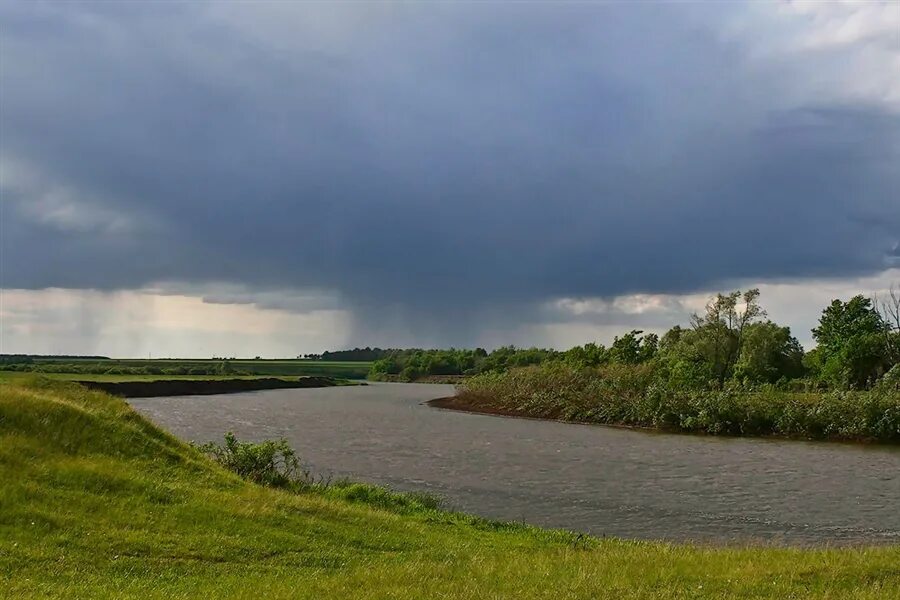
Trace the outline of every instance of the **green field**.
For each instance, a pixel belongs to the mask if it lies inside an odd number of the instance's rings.
[[[687,598],[897,598],[900,594],[900,547],[837,549],[720,548],[587,538],[521,526],[500,524],[408,503],[383,501],[390,496],[366,485],[338,493],[322,491],[295,493],[265,488],[240,480],[185,444],[147,422],[120,399],[63,382],[32,378],[27,382],[0,383],[0,597],[9,598]]]
[[[0,382],[13,382],[30,380],[36,377],[43,377],[54,380],[65,381],[92,381],[115,382],[170,380],[217,380],[270,378],[270,375],[145,375],[119,374],[90,374],[68,373],[39,373],[0,371]],[[358,385],[362,383],[356,380],[337,378],[338,383],[352,383]],[[281,376],[277,378],[288,380],[298,379],[303,376]]]
[[[305,360],[299,359],[258,360],[246,359],[227,360],[231,369],[250,376],[286,377],[307,376],[326,376],[353,379],[364,379],[370,370],[371,362]],[[50,372],[57,372],[53,365],[60,365],[59,372],[65,372],[65,365],[73,365],[82,371],[90,371],[90,373],[78,373],[80,379],[88,379],[85,375],[102,375],[106,370],[127,369],[146,369],[155,370],[188,369],[208,370],[214,369],[223,364],[222,359],[114,359],[100,360],[93,358],[80,359],[76,358],[33,358],[33,364]],[[151,373],[152,378],[159,379],[164,375]],[[165,378],[173,378],[173,375],[165,375]],[[191,378],[202,378],[198,375]]]

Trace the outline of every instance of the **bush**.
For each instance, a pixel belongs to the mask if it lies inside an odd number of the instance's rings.
[[[294,492],[315,492],[331,498],[363,504],[401,514],[409,514],[439,510],[444,502],[441,497],[425,492],[397,492],[381,486],[344,480],[319,479],[314,481],[309,472],[303,469],[297,456],[284,439],[263,441],[259,443],[238,441],[232,432],[224,435],[224,444],[208,443],[196,447],[224,467],[245,479],[258,484],[285,489]]]
[[[310,481],[309,474],[301,468],[300,462],[294,450],[290,447],[285,439],[264,441],[259,443],[238,441],[230,431],[224,437],[224,445],[219,445],[213,442],[198,446],[198,449],[226,468],[234,472],[243,478],[264,485],[282,488],[307,485]]]

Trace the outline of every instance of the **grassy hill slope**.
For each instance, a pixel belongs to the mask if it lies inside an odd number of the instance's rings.
[[[582,538],[569,534],[501,524],[429,509],[414,502],[386,503],[376,489],[361,486],[350,491],[295,494],[252,485],[221,469],[198,452],[147,422],[119,399],[60,381],[37,380],[0,384],[0,597],[19,598],[255,598],[634,598],[655,597],[900,598],[900,547],[871,549],[728,549]]]

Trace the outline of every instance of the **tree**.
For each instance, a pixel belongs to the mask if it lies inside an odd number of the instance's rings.
[[[700,389],[708,387],[716,379],[711,362],[704,353],[704,349],[708,346],[703,340],[703,332],[693,329],[685,329],[679,326],[675,326],[664,335],[659,345],[659,353],[660,361],[665,370],[665,378],[671,387],[687,389]]]
[[[643,335],[643,330],[633,330],[621,337],[616,337],[608,352],[608,360],[613,363],[630,364],[638,364],[654,358],[658,349],[659,339],[656,334]]]
[[[766,312],[759,305],[760,290],[754,288],[743,293],[735,291],[727,295],[719,294],[707,304],[704,316],[694,314],[692,321],[694,335],[689,337],[699,354],[707,363],[714,379],[720,388],[732,374],[735,365],[741,357],[745,334],[749,325],[766,316]]]
[[[685,331],[680,325],[675,325],[663,335],[659,342],[659,351],[662,353],[666,353],[674,349],[680,342]]]
[[[867,387],[885,373],[892,366],[889,354],[890,327],[875,308],[870,299],[857,295],[846,302],[836,299],[824,309],[818,326],[811,331],[820,349],[823,378],[838,386],[858,388]]]
[[[749,324],[744,334],[743,346],[739,358],[734,367],[734,378],[740,381],[762,383],[773,383],[783,378],[793,378],[801,376],[805,369],[803,364],[804,352],[798,340],[790,335],[790,327],[782,327],[770,321]]]
[[[888,293],[887,297],[880,299],[876,296],[873,303],[881,318],[885,325],[884,334],[884,340],[887,353],[888,362],[892,365],[896,365],[900,364],[900,291],[892,285]]]
[[[564,360],[570,364],[581,367],[587,367],[598,366],[607,362],[609,358],[609,354],[606,348],[601,344],[597,344],[592,342],[581,346],[576,346],[564,352],[563,355]]]
[[[812,329],[813,336],[819,346],[828,354],[836,354],[841,350],[850,338],[857,336],[882,333],[885,326],[884,322],[879,314],[874,308],[870,299],[857,295],[847,302],[836,299],[827,307],[823,311],[818,327]]]
[[[752,289],[745,292],[736,291],[725,295],[719,293],[706,306],[704,314],[692,316],[690,329],[675,326],[654,342],[669,385],[681,388],[723,387],[726,381],[733,376],[747,343],[746,339],[753,326],[767,314],[759,304],[759,289]],[[744,374],[755,379],[760,373],[761,365],[767,362],[763,357],[770,346],[789,354],[788,350],[778,345],[777,340],[764,340],[771,331],[756,333],[757,340],[753,343],[759,350],[745,361]],[[789,331],[781,346],[788,345]],[[769,356],[768,361],[775,360],[773,356]]]

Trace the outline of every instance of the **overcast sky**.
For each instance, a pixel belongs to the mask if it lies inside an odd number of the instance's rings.
[[[354,345],[494,346],[506,343],[565,347],[592,340],[605,341],[634,327],[658,331],[686,319],[715,291],[759,285],[770,314],[809,345],[809,329],[830,298],[883,291],[900,278],[900,2],[542,3],[36,2],[0,1],[0,267],[2,352],[95,353],[124,356],[292,355]]]

